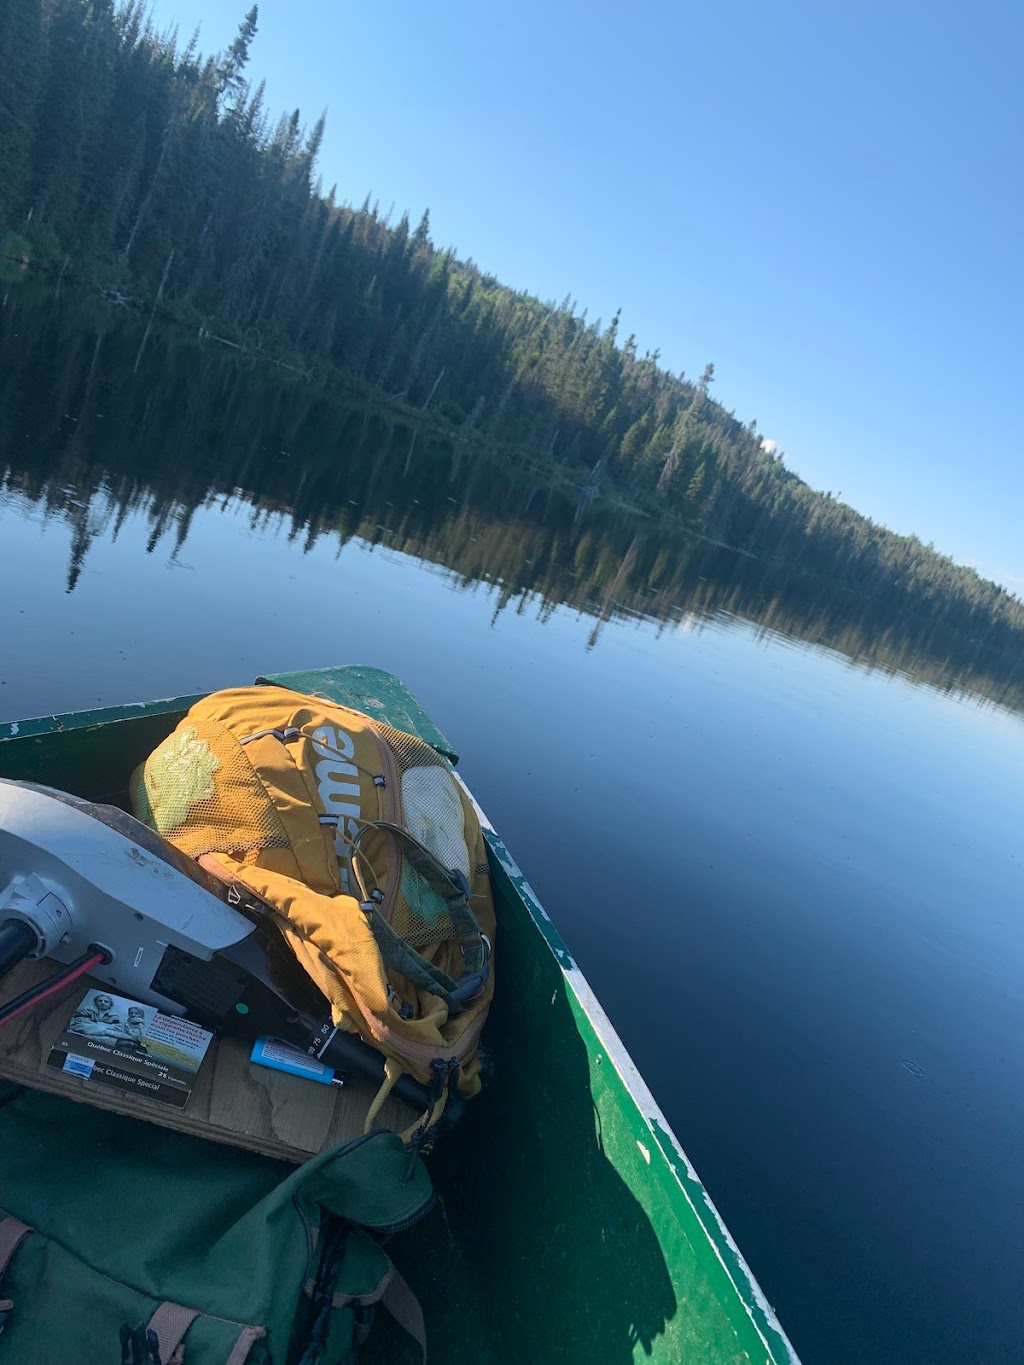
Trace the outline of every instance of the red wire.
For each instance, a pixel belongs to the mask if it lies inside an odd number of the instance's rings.
[[[106,954],[97,952],[76,968],[58,981],[54,982],[34,995],[0,1022],[0,1026],[6,1024],[51,995],[59,991],[87,972],[94,966],[105,961]]]

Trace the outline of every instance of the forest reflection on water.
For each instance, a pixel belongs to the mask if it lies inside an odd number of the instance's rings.
[[[561,604],[594,617],[587,647],[597,645],[604,621],[632,616],[667,626],[738,618],[764,631],[841,652],[859,665],[1016,708],[1024,702],[1024,668],[975,639],[945,632],[940,619],[911,619],[894,605],[664,527],[628,508],[613,505],[565,482],[559,467],[524,469],[405,425],[378,405],[331,393],[213,345],[181,327],[148,327],[144,319],[66,289],[63,299],[35,282],[9,287],[0,316],[0,497],[19,495],[72,530],[66,589],[74,591],[94,540],[117,535],[130,513],[149,520],[148,553],[171,546],[172,559],[183,554],[196,513],[214,506],[245,505],[254,528],[279,525],[306,552],[325,537],[343,545],[354,538],[395,549],[447,573],[452,583],[496,585],[496,611],[528,612],[542,624]]]

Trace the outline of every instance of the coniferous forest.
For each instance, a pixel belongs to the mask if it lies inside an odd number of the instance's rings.
[[[305,124],[298,110],[278,117],[265,107],[262,85],[249,72],[259,15],[253,6],[226,52],[204,57],[194,39],[154,29],[141,0],[0,0],[0,241],[5,271],[33,269],[167,315],[293,366],[317,389],[350,389],[394,407],[473,452],[514,452],[537,468],[553,469],[589,499],[606,499],[743,551],[793,582],[812,576],[866,598],[874,608],[929,622],[986,650],[1022,657],[1024,606],[1003,589],[910,536],[899,536],[794,476],[779,455],[764,450],[754,422],[743,422],[714,401],[712,364],[695,380],[668,372],[612,320],[592,320],[570,298],[550,303],[506,288],[486,272],[432,241],[428,212],[414,226],[404,214],[396,223],[368,201],[356,208],[320,182],[316,167],[325,119]]]

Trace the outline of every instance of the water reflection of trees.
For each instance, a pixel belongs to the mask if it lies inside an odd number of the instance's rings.
[[[284,521],[289,537],[307,551],[325,536],[342,545],[353,537],[399,550],[436,565],[458,586],[495,585],[495,613],[528,611],[543,623],[562,604],[594,617],[588,644],[597,645],[604,621],[628,617],[699,628],[726,617],[742,617],[760,629],[831,647],[866,666],[901,673],[943,689],[970,691],[1015,708],[1024,704],[1023,632],[952,631],[938,615],[922,613],[691,538],[671,537],[632,513],[593,501],[580,509],[579,493],[425,438],[355,402],[350,405],[202,346],[196,338],[154,330],[143,348],[143,325],[82,298],[23,299],[15,291],[0,302],[0,476],[5,484],[71,525],[68,591],[73,590],[94,539],[117,537],[129,513],[148,519],[147,551],[170,545],[172,559],[181,552],[197,509],[240,502],[248,505],[253,528]]]

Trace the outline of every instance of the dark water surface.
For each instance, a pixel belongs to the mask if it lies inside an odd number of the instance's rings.
[[[1024,1360],[1019,1289],[1024,1271],[1024,920],[1022,905],[1024,748],[1019,661],[989,660],[978,643],[944,640],[936,623],[880,619],[871,604],[697,542],[668,542],[641,519],[406,429],[185,337],[144,330],[105,305],[11,285],[0,301],[0,720],[250,682],[259,673],[348,662],[372,663],[401,675],[463,754],[464,774],[530,877],[629,1047],[806,1362],[995,1362]]]

